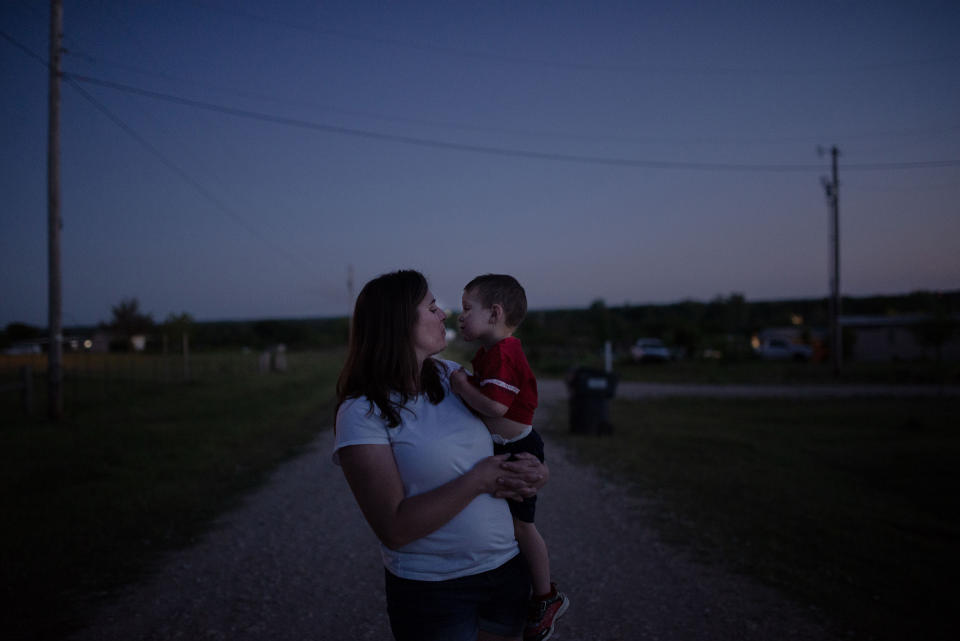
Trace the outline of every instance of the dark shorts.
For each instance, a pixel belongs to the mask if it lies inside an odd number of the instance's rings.
[[[525,437],[521,440],[503,445],[494,443],[494,454],[503,454],[508,453],[513,455],[523,452],[533,453],[542,463],[544,459],[544,444],[538,432],[534,429]],[[535,517],[536,495],[521,501],[508,501],[512,515],[522,522],[533,523]]]
[[[525,625],[530,588],[530,580],[526,562],[520,554],[498,568],[484,573],[443,581],[421,581],[398,578],[387,570],[385,588],[392,632],[397,641],[476,641],[479,630],[506,637],[519,636]]]

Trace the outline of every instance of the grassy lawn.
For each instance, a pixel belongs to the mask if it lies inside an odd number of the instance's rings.
[[[577,452],[668,507],[646,515],[665,538],[685,544],[700,557],[758,577],[827,612],[852,629],[894,639],[915,616],[930,629],[920,636],[914,624],[904,636],[933,638],[952,603],[947,578],[960,571],[956,497],[960,484],[955,468],[960,442],[954,429],[960,401],[735,401],[673,399],[612,404],[613,437],[604,439],[568,435],[562,412],[552,429]],[[66,381],[66,419],[59,425],[25,415],[10,392],[0,418],[0,507],[4,515],[0,552],[4,575],[2,628],[10,638],[58,639],[82,621],[94,600],[150,571],[165,552],[192,543],[221,514],[332,423],[333,385],[344,355],[342,351],[290,355],[288,372],[256,375],[256,355],[197,355],[192,366],[192,383],[181,382],[179,361],[114,356],[67,363],[75,374]],[[748,363],[669,363],[662,366],[623,366],[618,369],[625,379],[695,382],[833,382],[826,364]],[[845,370],[845,380],[886,382],[892,366]],[[456,344],[444,356],[467,364],[476,347]],[[42,414],[44,386],[39,373],[35,385],[37,414]],[[920,382],[921,374],[909,373],[899,382]],[[569,365],[555,365],[561,377]]]
[[[281,462],[301,451],[319,432],[332,424],[333,386],[343,352],[325,354],[291,355],[291,367],[285,374],[245,374],[186,383],[110,382],[105,398],[103,382],[74,381],[66,420],[59,424],[7,414],[0,429],[0,505],[5,519],[0,535],[0,558],[4,571],[2,628],[7,639],[58,639],[78,623],[90,608],[90,600],[147,573],[163,552],[193,542],[216,517],[264,479]]]
[[[640,363],[620,357],[614,363],[614,370],[621,381],[648,382],[652,383],[758,385],[858,385],[862,384],[893,385],[960,385],[960,362],[942,361],[847,362],[842,364],[839,376],[835,376],[831,362],[764,361],[757,358],[706,360],[689,359],[665,362]],[[575,367],[605,368],[601,349],[586,349],[525,346],[530,364],[538,378],[563,380]],[[478,348],[477,344],[454,339],[440,356],[458,362],[469,369],[471,360]]]
[[[657,499],[647,518],[666,540],[683,545],[700,559],[754,576],[821,610],[840,624],[843,636],[853,630],[856,639],[947,638],[957,602],[955,580],[960,568],[958,493],[960,489],[960,433],[957,429],[959,399],[793,401],[767,400],[669,399],[645,401],[613,401],[610,414],[616,431],[608,439],[569,434],[563,411],[549,428],[579,457],[604,469],[639,492]]]
[[[664,383],[746,384],[943,384],[960,385],[960,362],[952,361],[935,362],[931,360],[880,362],[844,362],[839,376],[834,376],[832,362],[763,361],[757,358],[706,360],[687,359],[660,363],[638,363],[620,354],[615,360],[614,368],[622,380]],[[604,365],[603,349],[599,347],[567,346],[541,346],[525,343],[526,354],[531,365],[538,377],[563,379],[573,367],[582,366],[602,369]],[[447,350],[447,357],[468,364],[478,346],[455,339]]]
[[[670,383],[759,384],[960,384],[960,363],[937,363],[930,361],[867,363],[852,362],[843,364],[839,376],[834,376],[831,362],[818,362],[764,361],[756,359],[737,361],[675,361],[664,363],[645,363],[617,362],[616,370],[623,380]]]

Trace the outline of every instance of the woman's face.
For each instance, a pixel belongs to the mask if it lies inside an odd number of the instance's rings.
[[[414,348],[418,361],[422,361],[429,357],[442,351],[446,346],[446,329],[444,323],[446,316],[442,310],[438,308],[436,301],[429,289],[417,308],[417,320],[412,329],[412,339]]]

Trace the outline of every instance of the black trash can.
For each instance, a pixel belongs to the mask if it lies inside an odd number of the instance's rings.
[[[614,397],[618,378],[616,374],[593,368],[579,367],[571,371],[567,378],[569,398],[569,421],[571,432],[576,433],[604,435],[612,433],[612,425],[609,419],[609,399]]]

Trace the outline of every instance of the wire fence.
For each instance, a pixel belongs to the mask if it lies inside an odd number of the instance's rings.
[[[309,362],[309,356],[297,353],[288,354],[282,348],[259,352],[245,350],[236,352],[147,354],[139,353],[66,353],[63,357],[63,392],[65,404],[80,401],[105,401],[133,385],[148,385],[159,386],[211,382],[221,383],[301,369]],[[46,354],[0,355],[0,419],[44,415],[47,397],[48,363]]]

